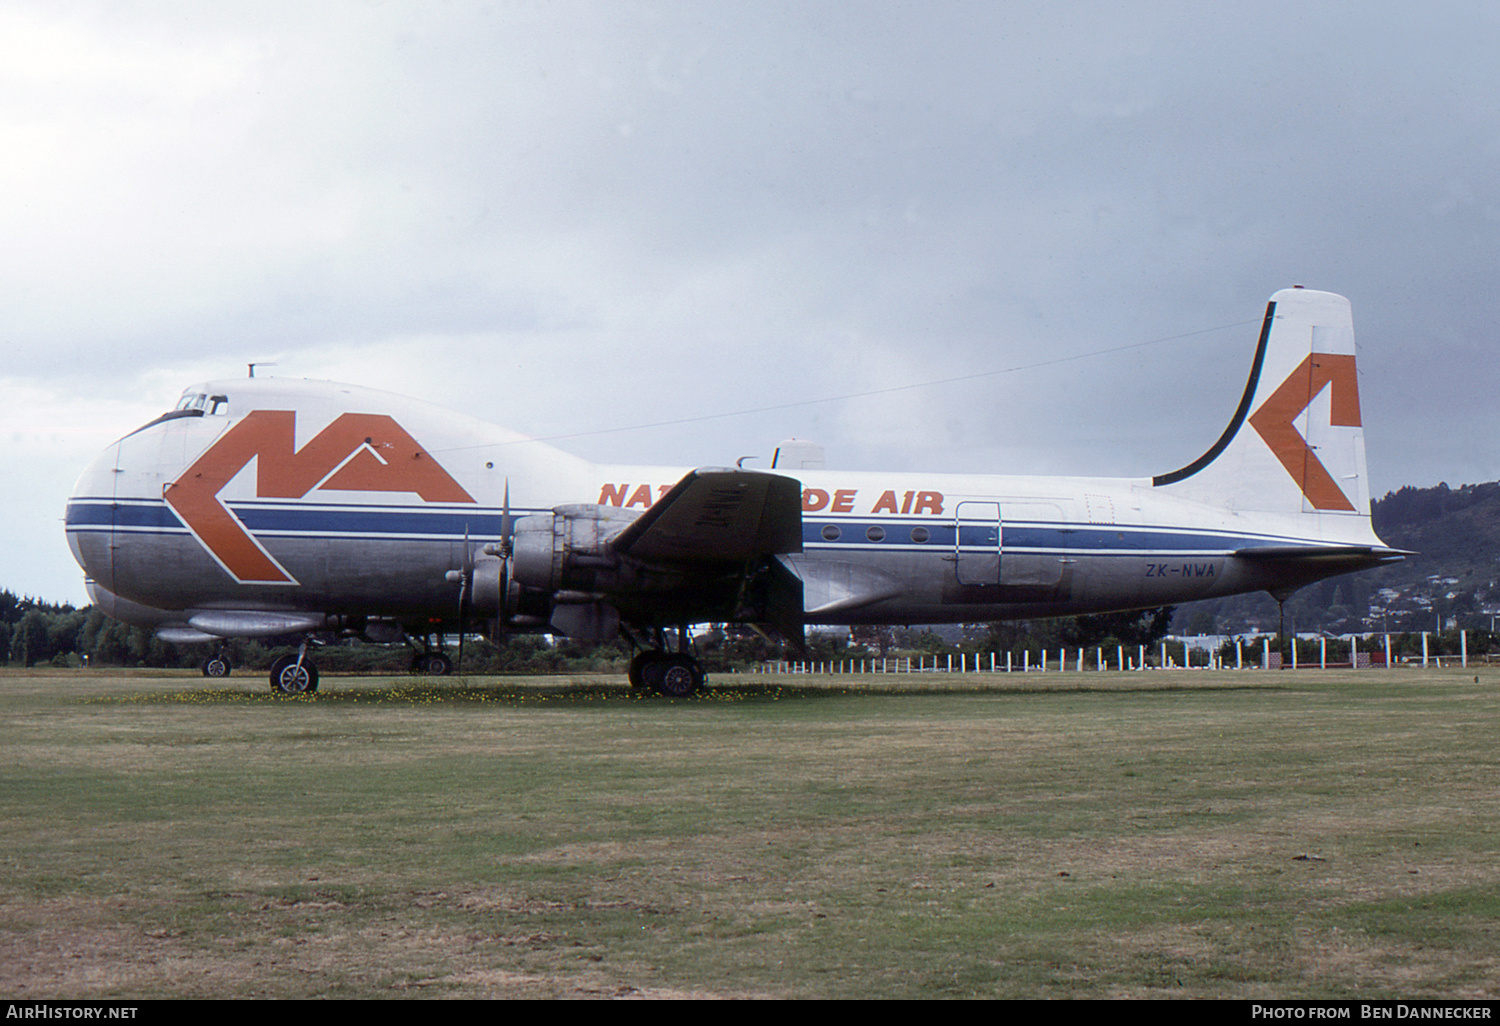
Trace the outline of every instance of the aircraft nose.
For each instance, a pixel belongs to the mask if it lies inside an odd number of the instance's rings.
[[[75,559],[89,577],[109,585],[109,561],[115,525],[115,482],[119,445],[117,442],[100,454],[80,475],[66,504],[64,520],[68,544]]]

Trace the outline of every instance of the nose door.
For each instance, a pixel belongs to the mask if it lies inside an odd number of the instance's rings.
[[[119,456],[118,442],[98,457],[85,471],[78,481],[66,507],[65,518],[66,535],[73,555],[88,577],[106,588],[113,587],[114,557],[119,516],[117,491]]]
[[[1002,524],[1000,503],[990,501],[964,501],[957,504],[955,514],[956,575],[959,583],[973,585],[998,585],[1000,580],[1002,549]]]
[[[215,417],[212,425],[205,426],[206,418],[179,418],[147,425],[111,446],[89,468],[80,479],[67,509],[67,530],[74,554],[88,575],[102,587],[123,597],[138,601],[143,589],[161,591],[165,564],[180,560],[170,553],[183,542],[183,526],[164,500],[165,489],[220,432],[227,418]],[[145,601],[160,603],[165,596],[155,593]]]

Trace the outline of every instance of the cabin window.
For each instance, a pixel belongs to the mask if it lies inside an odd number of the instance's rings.
[[[931,537],[929,529],[921,526],[912,528],[910,534],[911,540],[915,543],[926,543]]]
[[[839,527],[832,524],[828,524],[823,527],[821,531],[821,535],[823,539],[830,542],[838,540],[841,535],[841,531]]]
[[[879,542],[883,540],[885,536],[885,531],[883,527],[877,525],[873,525],[867,528],[866,535],[867,539],[872,542]]]

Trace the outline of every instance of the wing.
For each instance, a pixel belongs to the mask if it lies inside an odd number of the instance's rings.
[[[648,573],[630,575],[638,585],[659,574],[662,587],[618,590],[612,595],[623,617],[638,623],[700,622],[714,620],[761,623],[798,645],[803,638],[803,583],[775,557],[802,551],[801,484],[796,479],[756,471],[704,468],[692,471],[642,515],[609,541],[610,552],[622,563],[650,569]]]
[[[802,584],[776,557],[801,551],[801,484],[793,478],[763,472],[706,468],[692,471],[638,517],[614,506],[577,504],[555,507],[550,513],[523,517],[516,523],[509,566],[510,583],[522,590],[518,602],[545,609],[552,625],[570,636],[600,640],[616,634],[621,621],[642,630],[708,622],[767,622],[791,636],[801,638]]]
[[[801,483],[794,479],[762,472],[705,467],[691,472],[612,541],[611,548],[621,555],[654,563],[689,565],[741,563],[765,556],[801,552]]]

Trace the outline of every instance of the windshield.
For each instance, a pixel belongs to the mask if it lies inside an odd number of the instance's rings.
[[[222,395],[210,395],[206,393],[189,391],[182,395],[173,412],[179,414],[204,414],[213,415],[219,413],[221,408],[227,404],[227,397]]]

